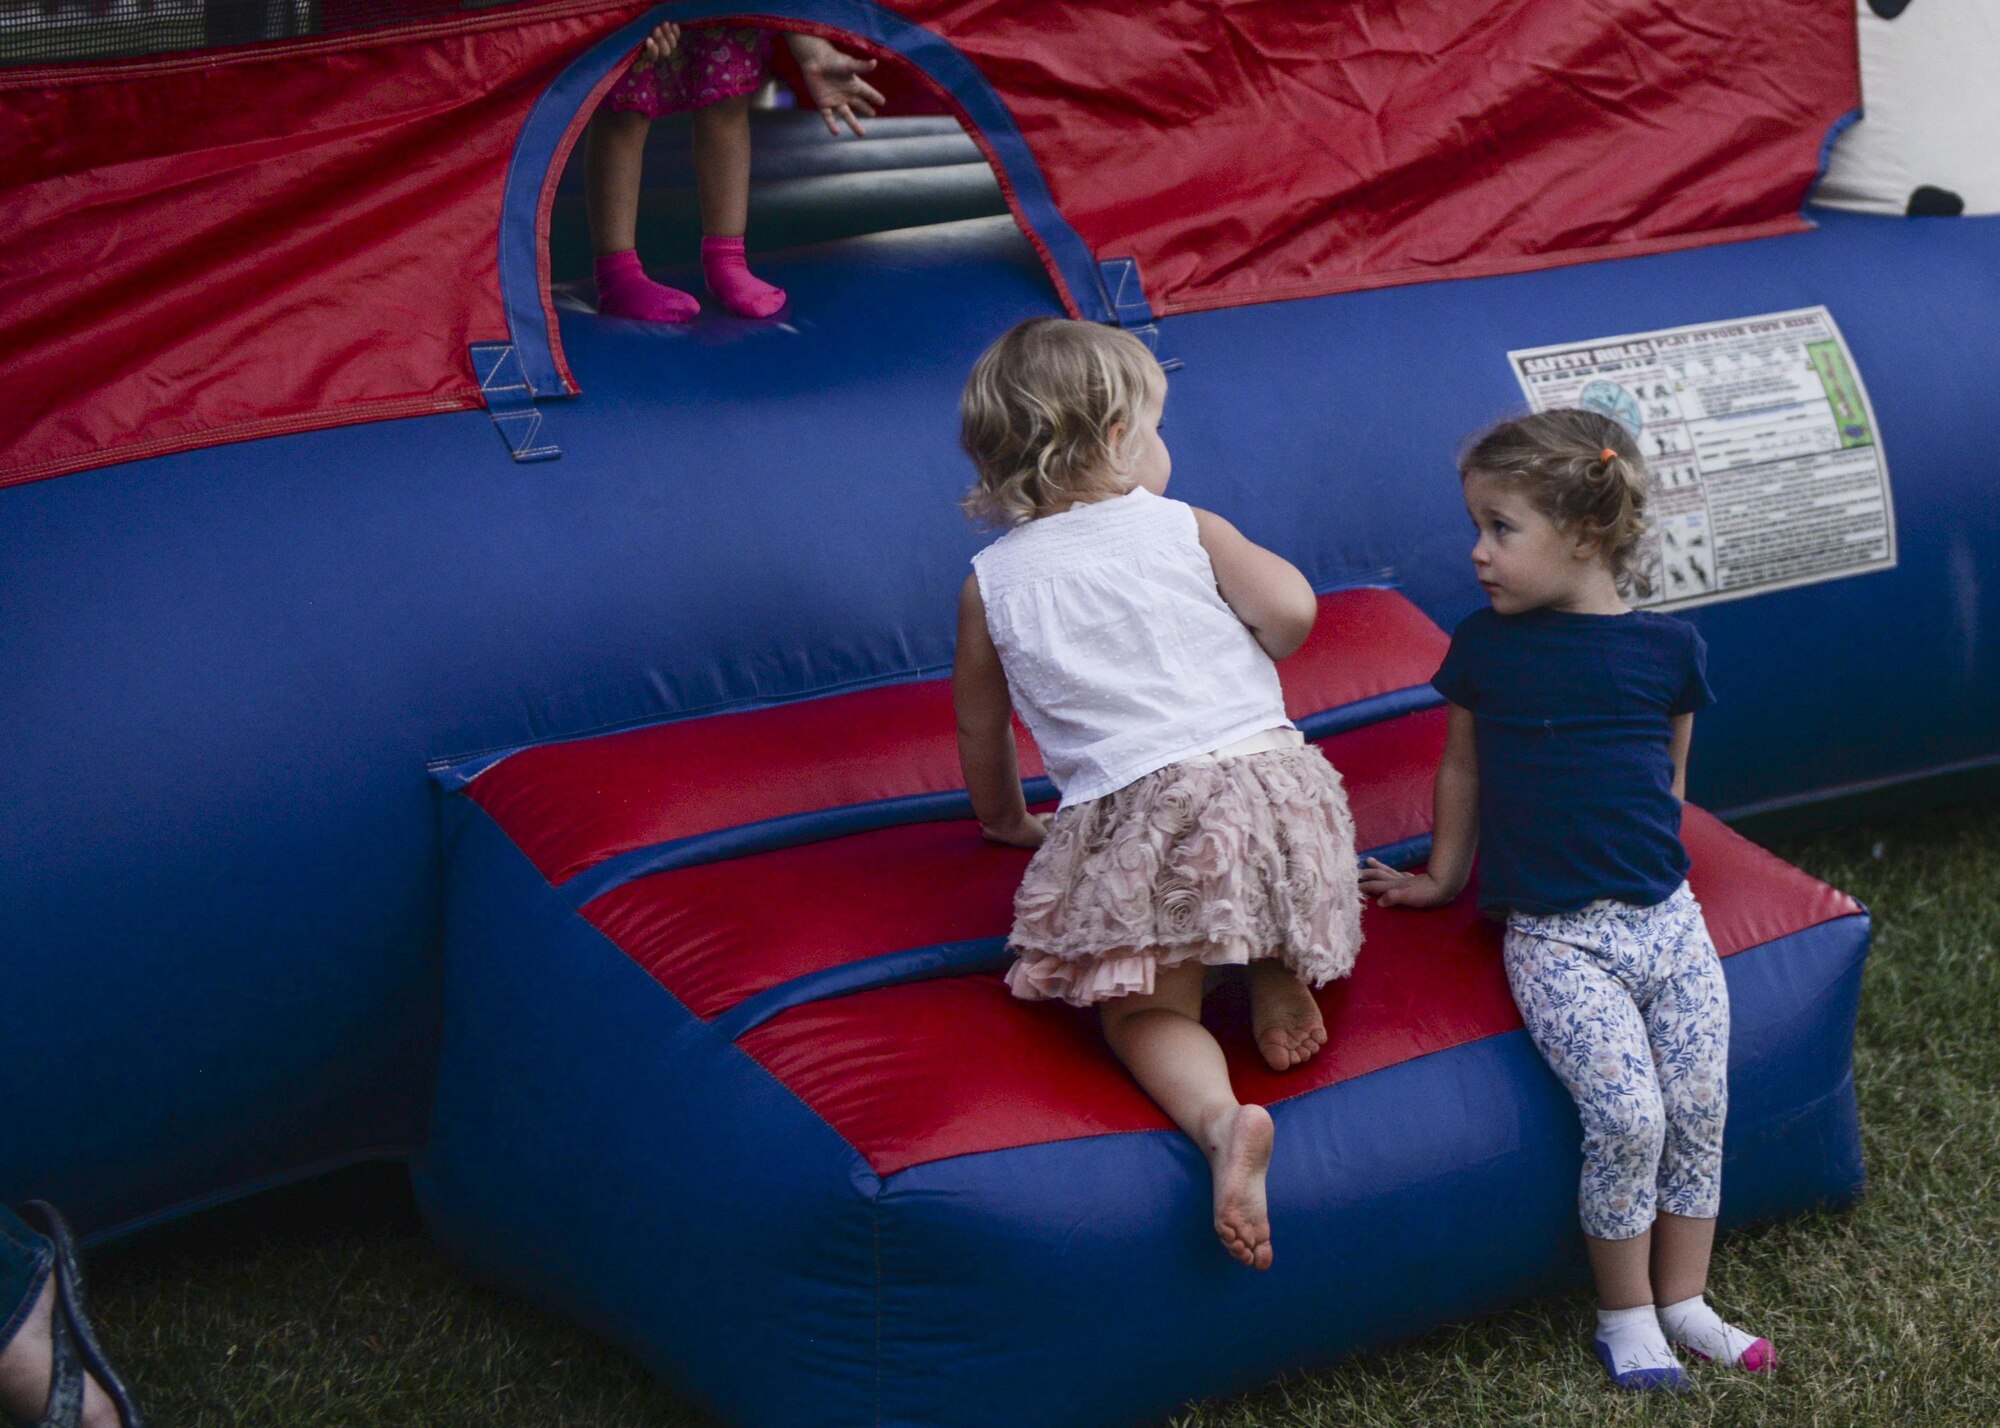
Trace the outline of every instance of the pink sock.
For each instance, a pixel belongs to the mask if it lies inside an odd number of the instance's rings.
[[[747,268],[743,237],[732,237],[704,237],[701,244],[702,265],[710,292],[731,312],[743,317],[764,318],[777,313],[788,300],[784,291],[755,277]]]
[[[662,323],[680,323],[690,321],[701,310],[698,300],[690,294],[652,281],[646,276],[634,250],[599,256],[595,261],[595,276],[598,293],[598,309],[601,315]]]

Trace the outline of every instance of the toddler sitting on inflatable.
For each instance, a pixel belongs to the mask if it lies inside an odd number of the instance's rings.
[[[1644,584],[1633,565],[1645,519],[1647,470],[1629,432],[1598,412],[1560,409],[1502,424],[1478,439],[1460,463],[1464,499],[1479,534],[1471,558],[1491,604],[1460,623],[1433,685],[1450,703],[1447,742],[1435,783],[1434,841],[1427,871],[1411,875],[1371,859],[1361,881],[1383,904],[1434,908],[1457,898],[1481,847],[1480,908],[1506,918],[1504,969],[1533,1043],[1576,1102],[1584,1129],[1580,1213],[1600,1301],[1596,1352],[1619,1388],[1683,1390],[1690,1384],[1671,1346],[1757,1373],[1775,1365],[1772,1345],[1721,1320],[1703,1299],[1719,1203],[1730,1011],[1722,967],[1686,878],[1689,862],[1679,826],[1694,712],[1712,703],[1700,634],[1674,617],[1630,609],[1621,592]]]

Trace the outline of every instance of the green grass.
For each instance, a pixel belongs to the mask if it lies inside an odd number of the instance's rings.
[[[1863,995],[1857,1064],[1870,1189],[1856,1210],[1795,1220],[1724,1239],[1711,1292],[1724,1311],[1776,1340],[1785,1363],[1769,1382],[1708,1370],[1689,1400],[1633,1401],[1608,1394],[1584,1341],[1590,1303],[1581,1292],[1547,1299],[1177,1416],[1174,1428],[1343,1428],[1505,1424],[1888,1425],[2000,1425],[2000,1081],[2000,798],[1780,840],[1782,854],[1871,905],[1877,936]],[[92,1269],[95,1310],[115,1354],[163,1428],[463,1424],[615,1428],[708,1423],[628,1361],[560,1322],[461,1280],[424,1241],[393,1172],[381,1168],[247,1203],[97,1254]]]

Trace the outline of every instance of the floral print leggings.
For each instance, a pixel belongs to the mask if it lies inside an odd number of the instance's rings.
[[[1696,901],[1685,883],[1665,900],[1647,908],[1604,899],[1568,914],[1510,916],[1504,944],[1505,967],[1516,1004],[1535,1045],[1577,1104],[1584,1133],[1579,1211],[1585,1233],[1606,1240],[1626,1240],[1647,1231],[1659,1210],[1691,1218],[1713,1218],[1719,1210],[1722,1137],[1727,1103],[1728,996],[1720,963]]]

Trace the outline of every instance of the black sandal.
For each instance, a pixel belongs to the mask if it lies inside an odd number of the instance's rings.
[[[122,1428],[148,1428],[127,1387],[110,1364],[85,1313],[82,1269],[74,1237],[66,1220],[52,1204],[33,1199],[21,1207],[42,1220],[41,1230],[54,1246],[56,1299],[51,1320],[52,1365],[50,1394],[43,1419],[29,1428],[76,1428],[82,1414],[85,1372],[94,1377],[116,1407]]]
[[[84,1396],[84,1370],[59,1303],[51,1317],[50,1332],[51,1354],[50,1384],[43,1417],[25,1428],[75,1428],[80,1420]]]

